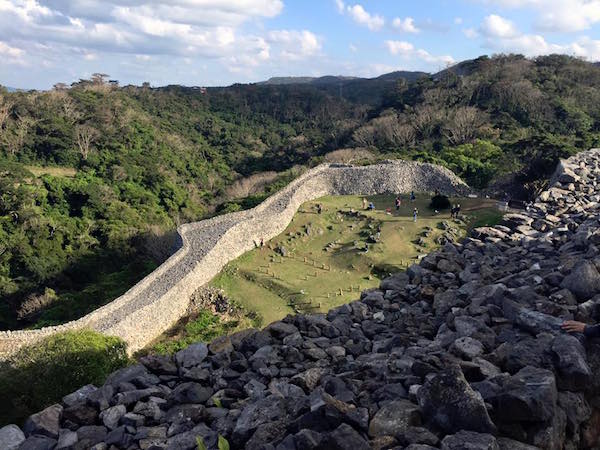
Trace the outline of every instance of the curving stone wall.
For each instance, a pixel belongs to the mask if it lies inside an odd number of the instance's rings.
[[[436,190],[453,195],[469,193],[469,188],[449,170],[435,165],[402,161],[387,161],[380,164],[365,166],[325,164],[310,170],[256,207],[250,210],[228,214],[199,222],[182,225],[178,230],[181,238],[181,248],[159,267],[120,297],[80,319],[58,326],[40,329],[0,332],[0,357],[9,355],[22,346],[59,331],[88,327],[106,334],[118,336],[125,340],[131,353],[141,349],[166,330],[185,314],[192,293],[215,276],[225,264],[254,247],[254,242],[271,239],[284,230],[301,204],[326,195],[366,195],[415,191],[420,192],[432,192]]]

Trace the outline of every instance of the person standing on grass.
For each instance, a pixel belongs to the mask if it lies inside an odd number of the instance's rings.
[[[362,200],[363,211],[364,210],[366,210],[368,205],[367,199],[363,197]]]
[[[395,203],[396,211],[400,211],[399,210],[401,206],[401,197],[399,196],[397,196],[395,200]]]
[[[411,191],[410,196],[410,201],[413,202],[416,200],[416,195],[415,197],[414,191]]]
[[[416,208],[414,208],[413,213],[413,222],[417,222],[418,213],[418,209]]]

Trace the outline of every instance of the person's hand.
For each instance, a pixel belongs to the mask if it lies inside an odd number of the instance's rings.
[[[581,322],[569,320],[570,321],[565,321],[561,326],[562,329],[570,333],[572,332],[576,332],[583,333],[586,326],[586,324]]]

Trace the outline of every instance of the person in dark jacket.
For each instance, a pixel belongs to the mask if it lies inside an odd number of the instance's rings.
[[[591,338],[595,338],[600,337],[600,324],[594,325],[589,325],[581,322],[569,320],[564,322],[561,327],[564,330],[568,332],[574,332],[583,333],[587,337]]]

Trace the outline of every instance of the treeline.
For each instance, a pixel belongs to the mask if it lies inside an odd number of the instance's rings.
[[[175,86],[153,89],[149,85],[120,87],[101,73],[68,86],[59,83],[52,91],[10,93],[0,88],[0,329],[54,324],[80,316],[119,295],[158,264],[172,248],[173,229],[181,223],[253,205],[291,179],[298,165],[317,164],[327,152],[341,148],[370,148],[386,157],[402,157],[444,164],[478,188],[512,180],[534,192],[554,166],[558,158],[597,145],[600,137],[600,70],[596,65],[565,56],[550,56],[533,59],[510,55],[467,61],[430,77],[420,74],[394,82],[388,77],[344,83],[343,90],[334,84],[325,89],[307,84],[265,85],[236,85],[226,88],[195,89]],[[243,200],[227,198],[227,188],[239,178],[267,171],[280,172],[280,177]],[[353,96],[352,85],[360,86]]]
[[[517,174],[517,180],[534,190],[539,187],[539,183],[554,167],[558,158],[567,156],[578,150],[590,148],[598,144],[600,136],[600,69],[594,64],[566,56],[554,55],[528,59],[519,55],[490,57],[485,56],[459,64],[432,77],[422,78],[413,84],[399,82],[375,116],[353,132],[352,139],[357,145],[377,147],[382,151],[446,165],[476,187],[484,187],[504,174]]]

